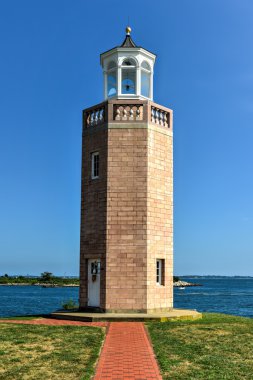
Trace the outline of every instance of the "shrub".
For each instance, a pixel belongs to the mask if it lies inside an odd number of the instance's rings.
[[[79,308],[79,305],[72,299],[69,300],[62,303],[62,305],[63,309],[68,310],[75,309]]]

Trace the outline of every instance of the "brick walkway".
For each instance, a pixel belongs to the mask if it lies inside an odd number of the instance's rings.
[[[94,380],[162,380],[151,345],[150,344],[143,323],[137,322],[113,322],[109,324],[108,322],[87,322],[51,319],[47,318],[30,320],[10,320],[0,319],[0,323],[7,323],[24,324],[60,326],[67,325],[84,326],[105,327],[109,326],[106,338],[98,364]]]
[[[155,380],[162,380],[154,355],[153,350],[149,342],[143,323],[133,322],[112,322],[110,325],[99,361],[96,374],[93,380]]]

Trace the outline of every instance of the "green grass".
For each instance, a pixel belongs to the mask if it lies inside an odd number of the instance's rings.
[[[5,317],[1,317],[0,319],[2,320],[6,319],[7,320],[30,320],[39,319],[43,316],[39,315],[31,315],[27,316],[21,316]]]
[[[94,369],[105,333],[103,329],[94,327],[80,326],[56,326],[34,325],[8,324],[0,323],[0,380],[29,380],[33,379],[40,380],[50,379],[59,380],[89,380],[94,373]]]
[[[194,321],[170,322],[161,323],[151,322],[146,323],[153,345],[154,349],[161,371],[164,380],[168,379],[179,380],[184,379],[191,380],[208,379],[219,380],[225,379],[228,380],[253,380],[253,319],[229,316],[220,314],[203,314],[203,319]]]

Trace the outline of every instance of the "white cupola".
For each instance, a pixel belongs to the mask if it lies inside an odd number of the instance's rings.
[[[131,28],[127,26],[126,31],[126,36],[121,46],[116,47],[100,55],[100,60],[104,75],[104,98],[105,100],[113,98],[120,99],[146,99],[153,100],[153,71],[156,55],[141,47],[136,45],[130,36]]]

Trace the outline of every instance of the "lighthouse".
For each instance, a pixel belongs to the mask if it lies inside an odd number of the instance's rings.
[[[153,313],[170,311],[173,306],[173,115],[172,110],[153,101],[153,80],[156,55],[132,41],[131,28],[127,26],[125,38],[121,44],[101,54],[100,59],[103,75],[104,101],[83,110],[82,153],[81,210],[80,251],[80,292],[79,297],[80,309],[102,312],[121,313]]]

